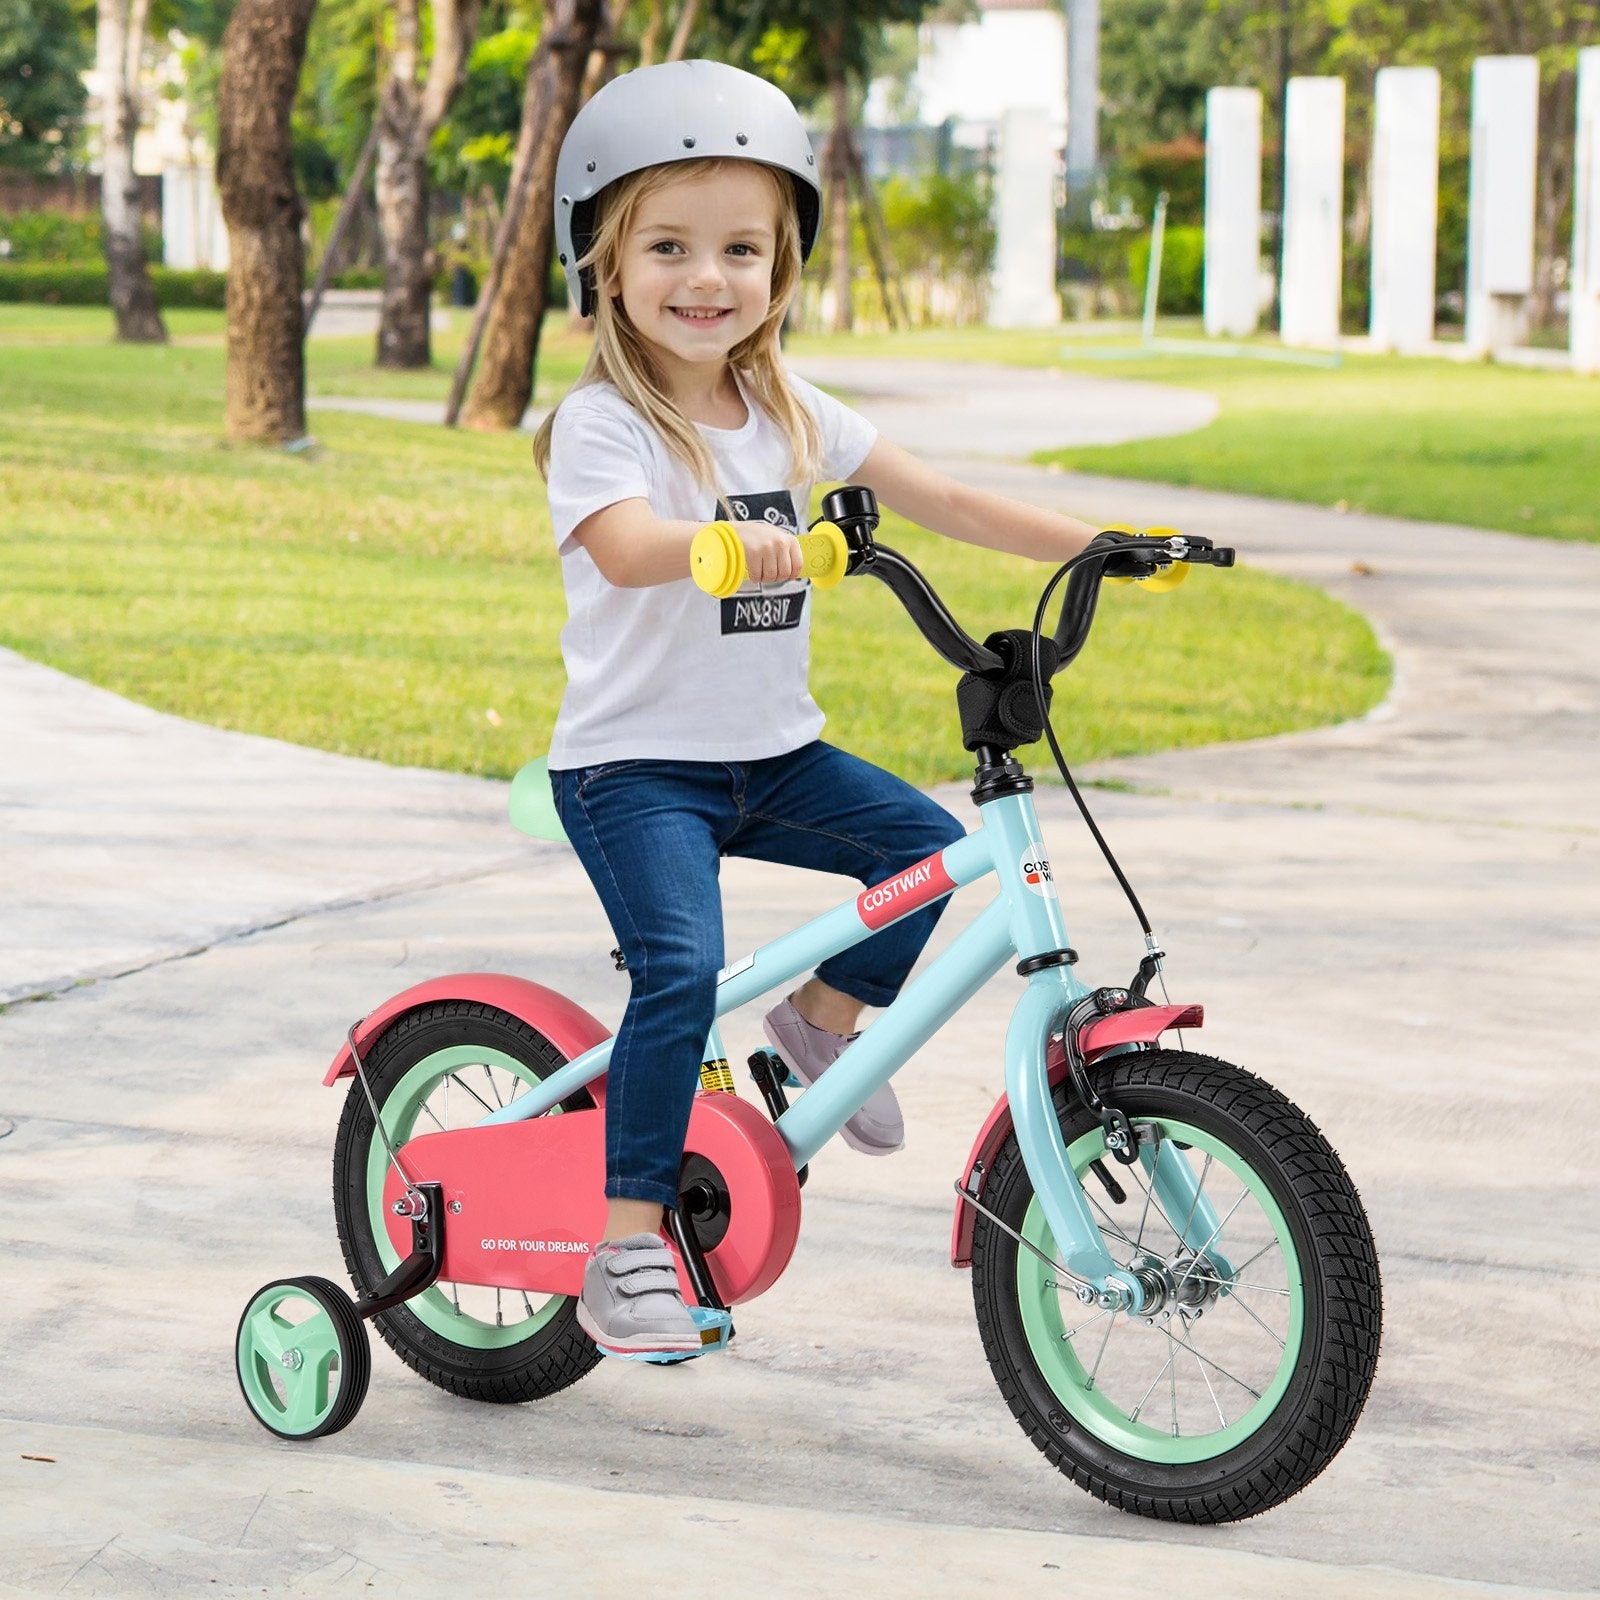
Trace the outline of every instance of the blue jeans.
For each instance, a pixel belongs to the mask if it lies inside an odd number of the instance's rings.
[[[550,772],[554,800],[569,838],[594,885],[632,976],[631,995],[615,1039],[606,1085],[607,1196],[676,1205],[680,1167],[700,1062],[715,1013],[716,976],[725,959],[718,876],[720,856],[741,856],[846,875],[871,887],[964,836],[966,830],[951,814],[905,781],[822,741],[782,755],[748,762],[625,760]],[[893,1001],[944,908],[942,899],[823,962],[816,974],[824,983],[868,1005],[882,1007]]]

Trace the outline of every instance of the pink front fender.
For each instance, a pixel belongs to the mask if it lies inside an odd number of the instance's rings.
[[[452,975],[430,980],[400,993],[378,1007],[359,1024],[355,1034],[361,1051],[398,1017],[432,1003],[453,1000],[480,1002],[508,1012],[537,1030],[570,1061],[610,1036],[609,1030],[586,1010],[552,989],[523,978],[503,974],[479,973]],[[342,1045],[323,1081],[326,1086],[355,1073],[354,1060],[348,1042]],[[603,1084],[598,1082],[590,1088],[598,1100],[603,1094]]]
[[[1203,1021],[1203,1008],[1198,1005],[1169,1005],[1165,1006],[1142,1006],[1100,1017],[1084,1029],[1079,1040],[1085,1062],[1091,1062],[1113,1048],[1129,1044],[1151,1045],[1169,1028],[1199,1027]],[[1002,1093],[978,1135],[961,1178],[965,1187],[981,1196],[995,1157],[1013,1125],[1008,1098]],[[954,1267],[971,1266],[971,1242],[976,1213],[969,1201],[958,1198],[952,1233],[951,1260]],[[1059,1040],[1052,1040],[1046,1056],[1051,1089],[1068,1075],[1065,1049]]]

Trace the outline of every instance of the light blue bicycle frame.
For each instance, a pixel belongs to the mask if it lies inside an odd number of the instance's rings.
[[[995,797],[978,807],[983,826],[940,853],[944,868],[957,889],[995,872],[1000,893],[893,1001],[774,1124],[799,1170],[881,1086],[1007,963],[1067,948],[1066,929],[1030,792]],[[1089,993],[1068,964],[1042,967],[1030,973],[1007,1030],[1005,1086],[1022,1156],[1067,1271],[1098,1289],[1119,1291],[1128,1309],[1137,1311],[1145,1299],[1140,1282],[1114,1264],[1070,1160],[1051,1099],[1046,1053],[1050,1035],[1060,1029],[1070,1008]],[[718,1018],[880,931],[863,922],[852,899],[763,947],[719,973],[716,1008]],[[1154,1151],[1142,1146],[1139,1154],[1167,1216],[1186,1217],[1185,1238],[1193,1248],[1214,1235],[1219,1223],[1184,1161],[1162,1143]],[[614,1040],[608,1038],[478,1124],[491,1125],[537,1117],[606,1071]],[[706,1060],[726,1057],[715,1021],[708,1040]],[[1023,862],[1034,865],[1037,887],[1025,880]],[[918,900],[900,914],[906,916],[927,902]]]

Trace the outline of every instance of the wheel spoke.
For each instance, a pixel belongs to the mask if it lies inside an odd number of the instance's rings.
[[[498,1107],[492,1106],[455,1072],[451,1072],[448,1076],[446,1082],[446,1092],[448,1096],[450,1082],[454,1082],[466,1093],[472,1097],[485,1112],[493,1112]]]
[[[1214,1407],[1217,1413],[1220,1427],[1226,1428],[1227,1422],[1204,1365],[1197,1353],[1190,1350],[1195,1357],[1197,1368],[1206,1386]],[[1184,1320],[1186,1328],[1188,1325],[1188,1319],[1185,1313]]]
[[[1137,1421],[1140,1412],[1148,1399],[1172,1365],[1176,1357],[1177,1352],[1175,1348],[1169,1355],[1167,1361],[1160,1370],[1128,1417],[1130,1422]],[[1176,1345],[1180,1342],[1174,1339],[1172,1342]],[[1169,1339],[1173,1337],[1169,1334]]]
[[[1229,1289],[1243,1288],[1256,1292],[1261,1292],[1286,1297],[1293,1297],[1290,1290],[1246,1282],[1236,1279],[1225,1280],[1217,1277],[1197,1273],[1190,1275],[1189,1280]]]
[[[1286,1349],[1286,1343],[1245,1301],[1234,1299],[1230,1302],[1244,1312],[1275,1342],[1280,1350]]]
[[[1089,1374],[1086,1383],[1086,1388],[1090,1390],[1094,1389],[1097,1374],[1105,1353],[1109,1338],[1115,1323],[1114,1317],[1112,1322],[1108,1324],[1093,1368]]]
[[[1153,1198],[1153,1188],[1146,1186],[1145,1191],[1145,1203],[1137,1230],[1137,1237],[1133,1247],[1136,1252],[1143,1250],[1143,1244],[1144,1230]],[[1153,1159],[1159,1159],[1160,1142],[1158,1129],[1155,1148],[1156,1154]]]
[[[1212,1154],[1207,1152],[1203,1166],[1201,1177],[1184,1222],[1184,1232],[1179,1235],[1179,1244],[1182,1244],[1187,1235],[1187,1229],[1192,1221],[1214,1160]]]
[[[1180,1290],[1191,1278],[1194,1267],[1216,1239],[1251,1191],[1243,1187],[1226,1214],[1219,1221],[1203,1245],[1192,1256],[1188,1268],[1182,1278],[1178,1280],[1177,1286]],[[1179,1235],[1179,1243],[1183,1244],[1183,1236]]]
[[[1179,1243],[1183,1243],[1183,1237],[1175,1227],[1159,1201],[1154,1196],[1153,1186],[1146,1185],[1137,1168],[1130,1166],[1127,1170],[1132,1174],[1141,1187],[1145,1189],[1147,1197],[1147,1208],[1153,1204],[1155,1209]],[[1143,1227],[1141,1223],[1139,1248],[1142,1248]]]
[[[1140,1248],[1137,1242],[1119,1229],[1109,1214],[1085,1187],[1084,1192],[1091,1205],[1098,1211],[1105,1221],[1105,1226],[1102,1231],[1112,1238],[1126,1245],[1137,1254]]]
[[[1174,1438],[1179,1437],[1178,1409],[1176,1379],[1177,1366],[1175,1352],[1173,1358],[1169,1363],[1169,1380],[1171,1396],[1171,1416],[1172,1420],[1171,1431]]]
[[[1183,1349],[1246,1391],[1257,1401],[1261,1398],[1260,1392],[1185,1341],[1178,1338],[1167,1328],[1163,1327],[1160,1331],[1175,1345]]]
[[[1246,1270],[1265,1254],[1280,1244],[1279,1239],[1275,1237],[1235,1269],[1236,1274]]]
[[[1069,1341],[1082,1331],[1104,1317],[1114,1315],[1114,1312],[1107,1310],[1101,1310],[1071,1330],[1063,1333],[1061,1337],[1064,1341]]]
[[[497,1108],[503,1108],[505,1102],[502,1099],[491,1068],[486,1063],[483,1068],[485,1073],[489,1092],[494,1095]]]

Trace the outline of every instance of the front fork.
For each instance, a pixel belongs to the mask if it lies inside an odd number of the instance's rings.
[[[1048,1039],[1060,1026],[1074,999],[1059,967],[1034,972],[1012,1016],[1006,1039],[1006,1087],[1015,1133],[1027,1171],[1066,1270],[1088,1287],[1101,1307],[1138,1314],[1147,1299],[1141,1280],[1112,1260],[1083,1187],[1072,1166],[1053,1103],[1047,1061]],[[1197,1253],[1209,1249],[1214,1260],[1221,1223],[1181,1153],[1164,1140],[1138,1146],[1138,1162],[1166,1218],[1175,1219],[1184,1245]]]

